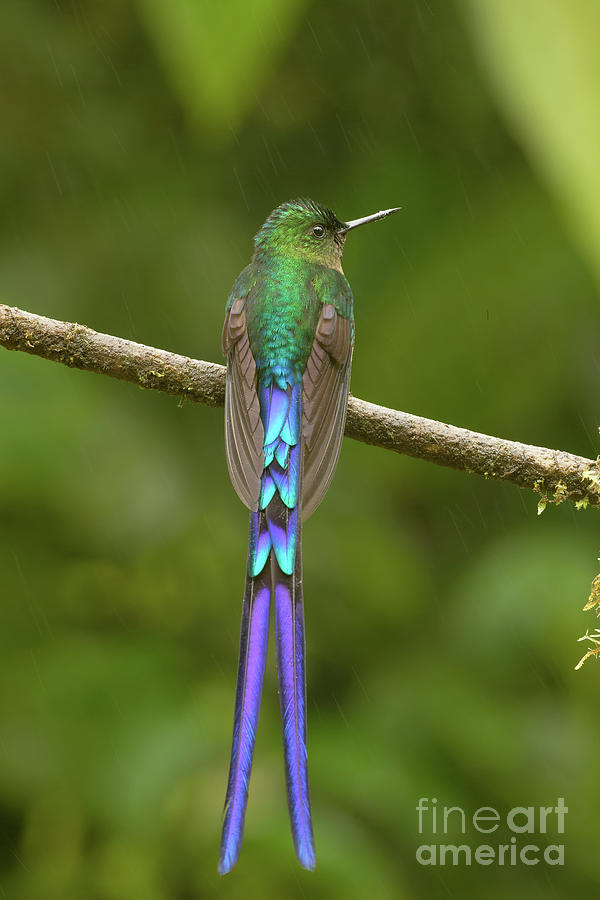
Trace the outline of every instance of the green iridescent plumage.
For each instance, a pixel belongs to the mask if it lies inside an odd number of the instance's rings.
[[[344,430],[354,335],[352,292],[340,266],[347,232],[361,223],[382,218],[393,210],[343,224],[332,211],[306,199],[283,204],[272,212],[256,236],[254,258],[237,279],[227,303],[222,346],[227,356],[225,439],[229,471],[236,491],[250,511],[249,549],[242,622],[232,750],[219,867],[222,874],[231,870],[240,852],[266,654],[270,599],[274,598],[278,673],[289,811],[295,848],[300,863],[311,870],[315,864],[307,769],[301,539],[302,522],[317,508],[335,471]]]
[[[353,321],[351,289],[340,267],[345,236],[338,233],[345,226],[328,210],[310,201],[302,200],[284,204],[273,212],[256,236],[254,258],[237,279],[228,302],[227,310],[237,296],[247,296],[246,319],[251,348],[263,379],[267,380],[276,364],[292,365],[300,379],[303,375],[313,344],[321,307],[326,303],[334,303],[340,315]],[[315,237],[311,230],[316,221],[317,225],[324,222],[329,230],[320,238]]]

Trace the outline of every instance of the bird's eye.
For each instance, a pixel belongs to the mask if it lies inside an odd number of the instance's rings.
[[[322,225],[318,224],[314,225],[312,229],[312,233],[315,237],[320,238],[325,234],[325,229]]]

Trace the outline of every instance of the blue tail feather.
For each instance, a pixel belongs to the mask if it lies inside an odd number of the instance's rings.
[[[282,389],[275,382],[262,388],[259,399],[260,403],[261,418],[264,426],[264,444],[265,448],[276,440],[280,435],[289,411],[291,395],[291,391]]]
[[[270,468],[270,475],[276,486],[279,494],[284,504],[290,509],[298,505],[299,495],[299,482],[300,484],[299,472],[301,457],[301,447],[299,443],[288,448],[287,459],[287,466],[283,467],[277,462],[273,463]],[[282,441],[283,446],[289,446]]]
[[[288,575],[294,571],[295,558],[297,550],[300,520],[299,511],[299,504],[290,510],[281,501],[278,495],[275,495],[267,516],[267,525],[275,557],[281,570]]]
[[[266,513],[260,511],[250,513],[249,545],[248,560],[248,572],[250,576],[254,577],[259,575],[263,570],[268,559],[272,546],[271,536],[268,529]]]

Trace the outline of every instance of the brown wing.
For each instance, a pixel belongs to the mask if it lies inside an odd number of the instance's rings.
[[[264,461],[263,441],[264,435],[256,386],[256,366],[249,342],[246,326],[245,306],[246,298],[235,299],[226,315],[222,337],[223,352],[227,354],[227,367],[225,409],[225,442],[228,467],[232,483],[241,500],[249,509],[256,510]]]
[[[303,378],[303,413],[304,463],[302,495],[303,499],[303,519],[308,518],[321,502],[335,471],[341,447],[345,423],[353,344],[353,334],[350,320],[339,315],[333,304],[324,304],[320,316],[312,349]]]

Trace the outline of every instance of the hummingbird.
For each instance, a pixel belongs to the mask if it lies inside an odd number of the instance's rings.
[[[236,279],[227,303],[221,345],[227,360],[225,407],[225,441],[228,470],[236,493],[250,511],[248,555],[242,615],[231,755],[218,870],[223,875],[231,870],[240,855],[266,658],[271,600],[274,608],[277,667],[289,815],[295,851],[300,865],[311,871],[316,866],[307,765],[305,643],[301,547],[302,524],[319,506],[336,469],[344,431],[354,340],[353,295],[342,269],[342,256],[347,234],[358,226],[382,219],[399,210],[394,208],[343,223],[331,210],[307,198],[286,202],[273,210],[255,236],[253,259]]]

